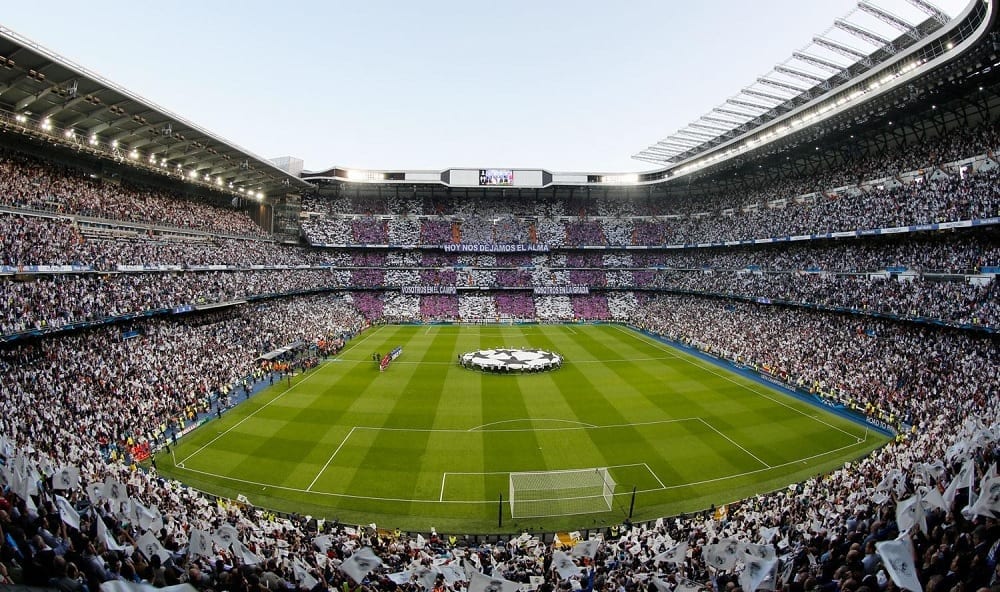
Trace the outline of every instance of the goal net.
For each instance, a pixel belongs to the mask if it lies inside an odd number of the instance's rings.
[[[607,468],[588,468],[590,469],[528,472],[515,472],[509,474],[509,499],[512,518],[539,517],[606,512],[612,508],[615,483]]]

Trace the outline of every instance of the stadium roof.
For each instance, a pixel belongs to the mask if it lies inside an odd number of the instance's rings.
[[[729,140],[747,133],[878,66],[937,31],[951,20],[944,12],[926,0],[906,0],[912,7],[905,18],[893,10],[866,0],[861,0],[855,9],[843,18],[837,19],[831,27],[789,58],[700,118],[634,155],[634,159],[662,166],[668,166],[681,162]]]
[[[0,26],[0,125],[6,132],[14,131],[105,158],[111,158],[150,171],[214,189],[259,199],[309,188],[309,184],[261,157],[192,123],[154,103],[51,51],[7,28]]]

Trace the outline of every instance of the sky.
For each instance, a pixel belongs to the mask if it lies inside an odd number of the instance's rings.
[[[0,14],[0,24],[262,157],[294,156],[303,159],[307,170],[322,170],[332,166],[393,170],[468,168],[543,168],[552,171],[623,172],[653,169],[653,165],[631,159],[632,155],[700,117],[789,57],[856,7],[856,0],[728,0],[679,2],[668,0],[508,0],[500,3],[469,0],[384,1],[171,0],[167,1],[9,2]],[[904,0],[874,0],[904,16],[915,14]],[[937,5],[954,16],[968,0],[936,0]]]

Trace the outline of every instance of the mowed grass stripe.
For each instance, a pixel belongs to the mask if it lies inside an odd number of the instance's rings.
[[[471,532],[495,531],[498,495],[507,491],[507,471],[627,465],[616,469],[621,493],[614,511],[589,518],[559,518],[505,523],[505,528],[574,529],[589,523],[616,521],[633,484],[639,491],[637,518],[648,518],[701,508],[783,486],[857,456],[885,441],[873,435],[864,445],[851,440],[858,427],[632,331],[618,326],[383,326],[354,338],[340,357],[305,375],[306,382],[281,397],[280,384],[185,438],[175,451],[179,457],[206,446],[188,465],[209,474],[173,470],[169,455],[156,457],[162,472],[223,495],[247,494],[257,505],[362,523]],[[496,345],[551,348],[567,357],[567,364],[556,372],[524,375],[485,374],[458,367],[457,354]],[[404,355],[383,374],[370,359],[371,351],[385,353],[400,344]],[[787,455],[782,466],[770,471],[744,453],[723,435],[770,463],[763,452]],[[450,478],[442,491],[442,477],[446,471],[474,473]],[[803,461],[811,449],[822,456]],[[303,492],[315,480],[315,492]]]
[[[391,366],[384,372],[372,371],[378,374],[359,398],[385,398],[381,422],[366,412],[363,416],[367,421],[355,425],[364,427],[355,430],[332,464],[337,470],[318,479],[314,489],[324,491],[349,492],[355,495],[404,499],[431,499],[431,490],[426,478],[424,465],[427,455],[430,432],[391,429],[381,430],[376,428],[403,428],[416,427],[429,428],[428,418],[433,416],[444,385],[443,377],[434,366],[413,364]],[[392,334],[391,340],[403,341],[410,338],[411,327],[401,327]],[[398,343],[404,345],[403,356],[422,357],[427,354],[418,348],[406,348],[405,343]],[[344,479],[344,469],[353,469],[353,473],[348,481]],[[407,502],[400,502],[400,512],[406,512]]]
[[[676,420],[667,414],[644,414],[642,419],[627,416],[620,411],[622,399],[645,399],[638,390],[621,377],[619,373],[602,364],[576,365],[569,363],[557,371],[570,376],[576,388],[566,390],[556,387],[565,404],[579,421],[599,426],[606,425],[626,426],[615,430],[605,429],[587,430],[594,448],[604,461],[600,466],[622,465],[640,461],[650,464],[658,478],[676,482],[681,477],[661,453],[662,446],[646,436],[651,430],[641,430],[636,426],[627,426],[638,421]],[[565,355],[571,359],[588,355],[597,360],[601,359],[594,351],[599,346],[587,331],[570,341],[559,339],[567,334],[559,332],[546,332],[543,347],[557,351],[566,350]],[[692,430],[690,426],[681,425],[670,429]],[[595,376],[599,380],[603,377],[602,384],[595,384],[590,377]],[[552,380],[555,375],[546,375],[547,380]],[[636,370],[641,369],[630,364]]]
[[[709,388],[707,392],[709,396],[689,399],[698,414],[716,428],[755,453],[769,464],[776,465],[856,443],[867,431],[847,419],[825,413],[813,406],[777,392],[749,379],[717,367],[690,354],[660,343],[629,329],[614,327],[616,331],[633,336],[659,348],[677,351],[677,362],[700,371],[699,381]]]

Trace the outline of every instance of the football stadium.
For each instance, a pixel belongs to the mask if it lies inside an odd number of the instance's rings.
[[[702,109],[703,115],[633,153],[641,172],[571,172],[489,163],[467,168],[381,169],[335,165],[312,171],[298,157],[264,158],[212,132],[213,121],[191,121],[0,24],[0,486],[0,587],[71,592],[330,590],[379,592],[996,592],[1000,591],[1000,114],[1000,0],[973,0],[948,13],[930,0],[862,0],[777,65]]]

